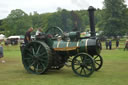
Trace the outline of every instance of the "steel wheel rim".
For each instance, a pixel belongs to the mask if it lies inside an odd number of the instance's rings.
[[[46,34],[51,34],[55,36],[55,34],[58,34],[62,36],[64,35],[63,32],[63,30],[61,28],[57,27],[50,27],[52,28],[48,28],[48,31],[47,29]]]
[[[75,74],[76,74],[83,77],[88,77],[93,73],[95,68],[93,59],[88,55],[84,53],[85,54],[80,54],[74,57],[72,61],[72,68]]]
[[[23,56],[22,59],[25,69],[29,72],[36,74],[40,74],[44,73],[47,68],[48,64],[48,56],[47,58],[48,54],[46,50],[41,43],[37,42],[31,42],[31,43],[27,45],[23,52]]]
[[[100,55],[97,55],[93,56],[93,57],[95,65],[95,71],[97,71],[101,68],[103,64],[103,60],[101,56]]]

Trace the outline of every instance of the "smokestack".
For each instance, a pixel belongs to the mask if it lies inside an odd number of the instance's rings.
[[[92,6],[91,5],[88,9],[90,22],[90,25],[91,37],[94,37],[95,39],[96,35],[95,29],[94,16],[94,12],[96,9]]]

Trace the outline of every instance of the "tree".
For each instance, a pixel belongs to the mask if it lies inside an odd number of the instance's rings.
[[[105,34],[105,35],[110,36],[115,36],[115,37],[120,35],[120,36],[124,34],[125,27],[124,24],[125,23],[127,22],[124,22],[124,13],[125,11],[124,10],[126,9],[126,5],[124,4],[124,0],[104,0],[104,12],[102,16],[103,16],[103,19],[102,24],[103,30]]]
[[[72,23],[71,16],[70,12],[65,9],[63,9],[60,14],[61,14],[61,18],[63,30],[66,32],[68,32],[72,30]]]
[[[77,13],[76,13],[73,11],[71,11],[72,18],[73,24],[73,31],[80,31],[81,26],[82,28],[81,24],[81,20]]]
[[[2,24],[0,27],[0,30],[4,29],[3,31],[7,36],[12,35],[23,35],[29,27],[37,28],[39,27],[43,28],[43,31],[45,31],[49,28],[53,26],[57,26],[61,28],[65,32],[69,32],[74,30],[79,31],[88,31],[89,29],[89,22],[88,11],[86,10],[69,11],[65,9],[58,8],[57,11],[57,12],[52,13],[48,13],[40,14],[35,11],[35,12],[29,14],[29,15],[25,13],[25,12],[20,9],[12,10],[10,14],[9,14],[7,18],[3,19],[2,22],[0,21]],[[95,12],[96,14],[95,18],[96,26],[103,28],[104,27],[99,25],[104,25],[105,21],[103,22],[102,20],[108,19],[101,13],[106,9],[102,10],[99,10]],[[121,22],[127,22],[128,18],[125,17],[125,16],[121,17],[123,18]],[[128,10],[126,10],[122,12],[125,12],[122,14],[127,15],[128,15],[128,11]],[[123,23],[124,27],[125,29],[125,26]],[[104,18],[104,19],[102,18],[103,16]],[[123,20],[124,18],[125,20],[125,21]]]
[[[70,12],[64,9],[59,10],[57,12],[53,13],[51,13],[53,14],[49,16],[48,19],[48,28],[53,26],[57,26],[61,28],[64,32],[68,32],[71,31],[72,27],[72,22]]]
[[[31,20],[30,20],[28,15],[23,11],[20,9],[15,9],[17,10],[12,10],[10,14],[9,14],[5,20],[3,20],[2,25],[3,28],[5,28],[5,33],[7,36],[12,35],[23,35],[27,29],[31,26],[32,26],[32,24]]]
[[[32,24],[34,28],[37,28],[42,26],[43,19],[41,18],[40,14],[35,11],[34,12],[34,13],[32,17]]]
[[[62,28],[62,27],[61,14],[57,12],[56,12],[52,14],[48,17],[48,23],[47,21],[48,25],[47,28],[48,28],[52,27],[57,26],[61,28]]]

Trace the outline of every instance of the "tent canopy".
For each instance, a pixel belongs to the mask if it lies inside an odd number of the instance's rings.
[[[20,39],[24,39],[24,35],[17,35],[13,36],[9,36],[8,39],[17,39],[15,38]]]

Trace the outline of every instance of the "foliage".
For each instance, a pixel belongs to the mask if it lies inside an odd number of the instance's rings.
[[[58,11],[53,13],[50,13],[40,14],[35,11],[33,14],[31,12],[29,15],[24,12],[24,11],[20,9],[12,10],[10,14],[9,14],[7,18],[3,19],[1,27],[5,29],[5,33],[7,36],[12,35],[23,35],[28,28],[32,26],[33,27],[37,29],[39,27],[43,28],[44,31],[53,26],[57,26],[61,28],[62,28],[63,31],[67,32],[75,30],[77,31],[80,30],[84,31],[86,27],[86,25],[87,27],[89,23],[88,20],[88,14],[86,10],[74,11],[69,11],[65,9],[58,8]]]
[[[100,21],[100,26],[101,24],[105,35],[110,36],[115,36],[113,37],[120,36],[121,36],[125,34],[126,32],[126,28],[127,30],[128,25],[126,21],[127,14],[126,13],[126,5],[124,4],[124,0],[104,0],[104,11],[103,9],[102,18],[103,16],[101,23]]]
[[[32,22],[29,18],[29,17],[26,13],[19,9],[15,9],[17,10],[12,10],[11,12],[3,22],[2,21],[3,26],[1,27],[5,28],[5,33],[7,36],[12,35],[20,35],[24,33],[25,33],[26,29],[28,29],[28,27],[32,26],[31,22]]]
[[[57,26],[61,28],[64,32],[75,31],[88,31],[89,33],[90,27],[89,19],[88,15],[88,11],[86,10],[77,10],[69,11],[65,9],[58,7],[57,10],[57,12],[52,13],[48,13],[40,14],[35,11],[33,13],[27,14],[22,10],[20,9],[12,10],[8,17],[0,21],[0,31],[7,35],[7,36],[12,35],[24,35],[27,29],[32,26],[35,30],[34,30],[35,32],[37,28],[41,27],[43,30],[44,31],[53,26]],[[124,0],[104,0],[104,8],[102,9],[97,9],[97,11],[95,11],[95,21],[96,31],[102,31],[103,35],[110,36],[114,36],[114,37],[118,36],[122,36],[126,34],[126,33],[128,34],[127,30],[128,28],[128,9],[124,3]]]

